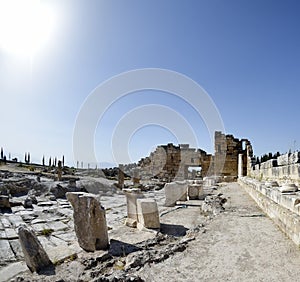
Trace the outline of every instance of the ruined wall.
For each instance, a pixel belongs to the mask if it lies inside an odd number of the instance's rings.
[[[190,148],[188,144],[181,144],[177,146],[170,143],[166,145],[158,146],[155,151],[151,153],[149,157],[143,158],[140,160],[136,166],[140,169],[140,175],[142,179],[154,177],[168,181],[183,179],[188,179],[188,167],[201,167],[201,175],[202,177],[214,175],[223,176],[225,180],[232,181],[237,179],[238,173],[238,165],[239,155],[241,155],[242,162],[241,169],[241,175],[247,175],[247,171],[252,167],[249,163],[252,157],[252,147],[250,143],[247,139],[243,139],[239,140],[232,135],[226,135],[220,132],[215,132],[215,152],[214,156],[200,149]],[[124,170],[128,169],[128,165]]]
[[[282,155],[274,159],[269,160],[260,164],[252,165],[248,175],[251,177],[261,180],[273,180],[281,182],[290,181],[296,183],[300,183],[300,152],[293,152],[295,153],[290,153]]]
[[[215,175],[218,175],[226,177],[236,178],[238,175],[238,171],[239,155],[241,155],[242,164],[241,165],[241,170],[243,175],[247,175],[248,159],[252,157],[252,147],[250,141],[246,139],[242,139],[240,140],[236,138],[232,135],[226,135],[220,132],[215,132],[215,148],[214,165]]]
[[[204,151],[199,149],[190,148],[188,144],[181,144],[178,146],[171,144],[158,146],[155,151],[150,154],[150,156],[142,159],[138,162],[138,165],[141,169],[141,176],[145,178],[155,176],[161,179],[165,179],[169,181],[176,179],[188,179],[188,167],[200,167],[202,168],[201,172],[203,176],[206,176],[211,162],[211,156]]]

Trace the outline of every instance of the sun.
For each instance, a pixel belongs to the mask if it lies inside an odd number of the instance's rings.
[[[38,50],[46,44],[52,32],[54,24],[54,18],[51,9],[38,0],[0,0],[0,46],[1,50],[20,55],[25,55],[32,56]]]

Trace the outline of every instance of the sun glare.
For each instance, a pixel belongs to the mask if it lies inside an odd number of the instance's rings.
[[[20,55],[32,56],[39,49],[45,45],[49,38],[54,26],[54,16],[51,10],[48,6],[43,5],[41,1],[37,0],[0,0],[0,48],[8,52]]]

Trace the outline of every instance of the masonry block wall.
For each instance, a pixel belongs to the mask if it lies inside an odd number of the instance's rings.
[[[272,180],[281,182],[288,181],[294,182],[296,183],[300,183],[300,152],[295,152],[293,153],[288,153],[280,156],[276,159],[272,159],[262,163],[258,164],[254,164],[252,165],[248,175],[251,177],[262,180]]]
[[[215,154],[211,155],[200,149],[190,148],[188,144],[181,144],[177,146],[170,143],[166,145],[158,146],[155,151],[151,153],[149,157],[143,158],[140,160],[136,166],[140,168],[140,174],[141,178],[156,177],[168,181],[184,179],[188,179],[188,167],[201,167],[201,177],[216,175],[226,177],[231,180],[237,179],[238,173],[238,164],[239,156],[241,153],[243,162],[242,167],[242,174],[247,176],[247,171],[250,170],[251,166],[250,162],[252,157],[252,147],[250,143],[247,139],[243,139],[239,140],[232,135],[226,135],[220,132],[215,132]]]
[[[238,177],[238,165],[239,155],[242,155],[243,162],[242,167],[243,175],[247,174],[248,161],[250,161],[252,157],[252,147],[250,141],[246,139],[242,139],[240,140],[236,138],[232,135],[226,135],[220,132],[215,132],[215,152],[214,159],[215,175],[218,175],[228,177]]]

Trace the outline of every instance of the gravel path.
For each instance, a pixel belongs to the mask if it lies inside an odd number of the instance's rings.
[[[226,206],[226,212],[212,219],[206,227],[206,232],[198,235],[195,241],[189,243],[188,248],[183,252],[177,254],[161,263],[146,266],[138,272],[141,277],[147,281],[299,281],[300,273],[300,251],[298,247],[284,235],[272,221],[264,215],[247,193],[236,183],[230,183],[220,189],[220,190],[228,200]]]

